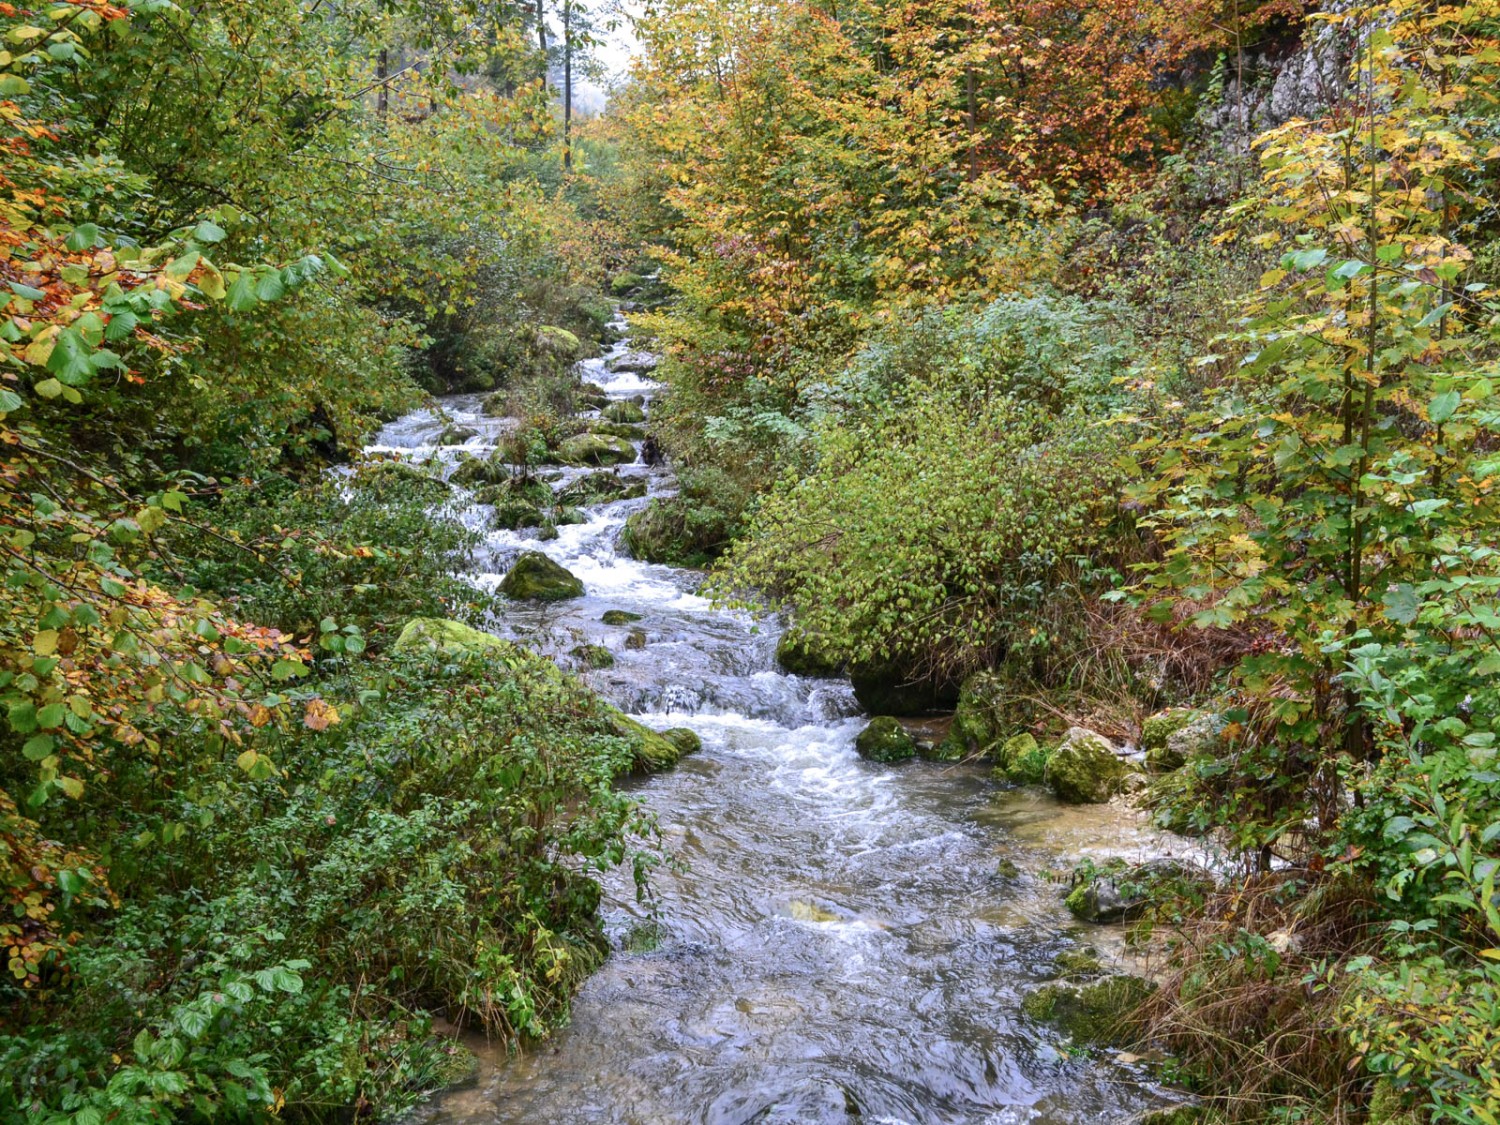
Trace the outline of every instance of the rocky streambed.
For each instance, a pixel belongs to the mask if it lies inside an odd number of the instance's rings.
[[[626,875],[606,889],[607,923],[616,951],[576,998],[571,1026],[548,1042],[515,1054],[477,1041],[479,1078],[436,1099],[417,1114],[424,1123],[628,1123],[875,1122],[894,1123],[1125,1122],[1173,1101],[1134,1054],[1076,1048],[1108,995],[1088,989],[1125,956],[1120,927],[1083,924],[1069,911],[1055,875],[1081,858],[1139,860],[1184,853],[1194,845],[1151,828],[1142,815],[1122,804],[1064,805],[1041,787],[998,784],[989,763],[869,760],[855,746],[867,723],[846,680],[788,673],[776,662],[777,624],[714,606],[699,594],[700,573],[635,561],[619,547],[626,519],[675,487],[669,468],[642,463],[643,433],[615,430],[629,452],[580,454],[528,497],[477,470],[512,427],[469,395],[402,418],[381,431],[375,450],[437,465],[458,484],[449,510],[485,535],[470,581],[515,595],[486,627],[555,657],[620,708],[654,729],[692,728],[703,746],[671,770],[631,784],[657,817],[675,866],[656,872],[653,901],[640,904]],[[581,365],[580,379],[603,390],[587,416],[593,425],[648,412],[657,387],[628,341]]]

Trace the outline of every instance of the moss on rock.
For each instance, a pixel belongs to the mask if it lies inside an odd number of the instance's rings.
[[[584,587],[582,581],[541,552],[526,552],[519,557],[500,585],[500,591],[510,598],[520,600],[557,601],[584,596]]]
[[[526,652],[506,640],[451,619],[418,617],[408,621],[391,647],[391,652],[400,653],[420,651],[445,651],[453,653],[475,654],[491,650],[514,654]]]
[[[888,716],[880,716],[872,720],[859,735],[856,740],[856,749],[860,756],[872,761],[886,763],[904,760],[914,757],[916,753],[915,741],[896,719]]]
[[[617,626],[624,626],[643,619],[640,614],[622,610],[607,610],[601,617],[601,622],[606,625]]]
[[[691,729],[682,727],[668,729],[661,732],[662,737],[673,743],[683,756],[699,752],[702,747],[701,738]]]
[[[1010,733],[1003,716],[1004,680],[994,672],[984,671],[970,676],[961,687],[952,725],[947,740],[949,753],[958,758],[974,755],[995,756],[1003,741]]]
[[[1129,773],[1129,768],[1101,736],[1081,728],[1073,728],[1047,760],[1043,780],[1050,790],[1064,803],[1081,804],[1106,802],[1121,789]]]
[[[559,464],[575,466],[603,466],[633,463],[637,458],[637,451],[628,439],[605,434],[584,433],[565,439],[557,448],[555,458]]]
[[[639,423],[644,422],[646,416],[643,408],[638,404],[627,401],[616,401],[607,406],[602,412],[602,416],[611,423]]]
[[[1032,1020],[1058,1028],[1076,1043],[1095,1046],[1126,1045],[1136,1040],[1136,1031],[1132,1024],[1133,1014],[1152,993],[1155,986],[1138,977],[1117,975],[1081,987],[1059,983],[1047,984],[1033,991],[1023,1000],[1022,1010]]]
[[[580,662],[584,667],[595,670],[608,668],[615,665],[615,657],[605,646],[593,644],[578,645],[570,651],[570,655]]]

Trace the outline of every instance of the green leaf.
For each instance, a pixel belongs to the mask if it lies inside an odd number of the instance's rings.
[[[79,332],[70,327],[59,332],[45,367],[63,384],[77,386],[87,383],[92,376],[94,368],[90,361],[92,350]]]
[[[20,409],[25,405],[24,400],[8,389],[0,389],[0,415],[8,414]]]
[[[193,238],[200,243],[213,244],[220,242],[227,236],[227,232],[211,220],[204,219],[196,226],[192,234]]]
[[[279,271],[271,270],[262,275],[256,289],[256,295],[262,301],[269,302],[277,300],[284,296],[286,289]]]
[[[1440,425],[1452,417],[1461,403],[1461,394],[1455,390],[1450,390],[1435,396],[1429,405],[1429,419],[1433,424]]]
[[[74,251],[81,251],[93,248],[99,242],[99,230],[96,224],[86,223],[76,227],[68,235],[65,241],[67,248]]]
[[[229,288],[227,295],[226,302],[229,308],[234,311],[247,311],[255,308],[259,301],[256,295],[254,280],[249,271],[242,271]]]
[[[55,747],[55,741],[52,735],[46,734],[37,734],[28,740],[23,746],[22,750],[24,757],[31,761],[40,761],[51,755]]]

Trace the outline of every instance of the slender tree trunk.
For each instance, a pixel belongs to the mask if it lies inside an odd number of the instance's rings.
[[[389,50],[383,47],[379,52],[377,58],[377,79],[378,83],[377,104],[377,113],[381,127],[385,126],[388,110],[388,91],[387,82],[389,74]]]
[[[565,170],[571,170],[572,166],[571,137],[573,40],[571,22],[571,0],[564,0],[563,11],[564,39],[564,95],[563,156]]]
[[[538,36],[540,49],[542,57],[542,85],[545,90],[547,83],[547,52],[548,48],[544,10],[544,0],[536,0],[535,9],[538,27]]]

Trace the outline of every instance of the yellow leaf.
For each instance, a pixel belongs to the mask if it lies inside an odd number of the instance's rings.
[[[51,629],[40,631],[35,635],[33,648],[37,655],[48,656],[56,651],[59,635],[57,630]]]

